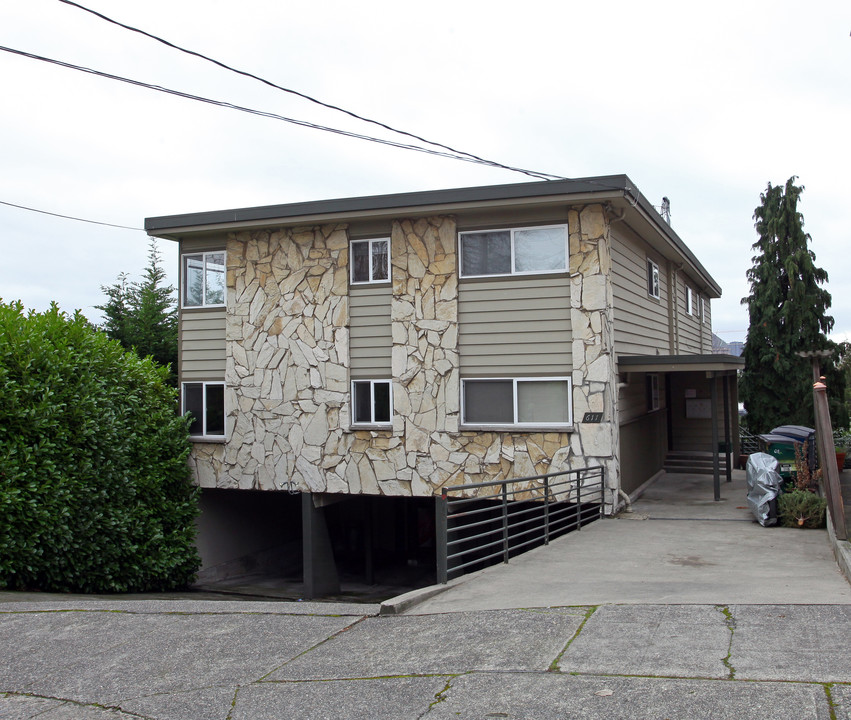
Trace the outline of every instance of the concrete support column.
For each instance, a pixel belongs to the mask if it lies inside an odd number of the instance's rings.
[[[302,493],[303,578],[305,599],[312,599],[320,596],[339,593],[340,589],[339,579],[325,517],[325,508],[315,506],[312,494]]]

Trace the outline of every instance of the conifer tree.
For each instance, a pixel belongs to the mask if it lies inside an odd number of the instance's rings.
[[[105,318],[101,327],[111,339],[118,340],[125,349],[133,349],[142,358],[149,356],[162,365],[170,364],[172,368],[171,380],[173,385],[177,360],[177,313],[174,287],[162,285],[166,278],[155,241],[151,241],[147,264],[141,281],[129,282],[127,274],[122,272],[115,284],[101,288],[107,297],[107,302],[97,308],[103,311]]]
[[[798,351],[837,350],[837,346],[826,337],[834,325],[834,319],[826,313],[831,304],[831,295],[822,287],[828,280],[828,273],[815,265],[815,255],[809,247],[811,236],[804,231],[804,219],[797,206],[804,186],[797,186],[793,175],[784,187],[768,185],[754,214],[755,226],[759,239],[754,245],[753,265],[747,272],[751,293],[741,302],[748,307],[750,321],[744,353],[745,363],[740,395],[747,411],[747,424],[752,432],[764,432],[781,424],[796,424],[814,427],[811,363],[797,355]],[[832,418],[835,426],[847,424],[847,412],[844,406],[844,378],[831,359],[822,360],[822,373],[827,376]]]

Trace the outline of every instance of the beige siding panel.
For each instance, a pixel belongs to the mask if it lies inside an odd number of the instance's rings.
[[[350,359],[351,377],[356,378],[389,378],[391,373],[392,341],[390,311],[392,296],[392,286],[351,286],[350,291],[349,313],[350,317]]]
[[[712,354],[712,328],[711,307],[711,303],[709,299],[704,299],[704,315],[702,327],[703,337],[703,348],[702,352],[705,354]]]
[[[219,236],[207,236],[199,238],[184,238],[180,240],[180,255],[198,252],[225,250],[227,240],[224,234]]]
[[[614,339],[616,351],[624,355],[668,354],[670,350],[668,312],[668,288],[664,259],[657,255],[627,228],[615,226],[611,235],[612,277],[614,308]],[[646,262],[648,257],[656,262],[660,269],[660,299],[653,298],[647,293]]]
[[[630,381],[627,386],[619,389],[619,405],[618,403],[619,421],[621,424],[635,419],[646,413],[646,389],[644,375],[633,373],[629,375]]]
[[[572,338],[570,318],[570,280],[564,276],[548,277],[527,277],[463,282],[459,285],[459,348],[461,372],[466,377],[482,376],[563,375],[572,371]]]
[[[182,379],[206,379],[210,380],[223,379],[225,371],[225,309],[216,310],[182,311],[180,327],[180,373]]]

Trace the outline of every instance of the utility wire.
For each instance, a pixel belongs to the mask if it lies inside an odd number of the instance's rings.
[[[133,227],[103,222],[45,211],[39,209],[4,201],[0,201],[0,205],[4,205],[60,218],[117,228],[144,232],[144,228]]]
[[[296,119],[265,111],[261,111],[227,102],[204,97],[124,77],[7,47],[0,45],[0,50],[9,53],[121,82],[196,101],[282,121],[304,127],[389,146],[467,162],[520,172],[544,180],[556,177],[504,165],[494,162],[418,146],[375,137]]]
[[[250,72],[238,69],[198,52],[182,47],[151,33],[118,21],[71,0],[58,0],[63,3],[77,8],[93,15],[105,21],[132,32],[140,34],[178,51],[199,58],[231,72],[253,79],[283,92],[291,94],[328,109],[343,113],[355,119],[372,124],[390,131],[447,151],[454,156],[463,156],[481,164],[521,173],[540,179],[565,179],[560,176],[509,166],[477,156],[425,138],[409,132],[395,128],[382,122],[365,117],[335,105],[324,102],[301,92],[282,86]],[[413,146],[397,145],[396,146],[410,149]],[[451,155],[441,155],[446,158]]]

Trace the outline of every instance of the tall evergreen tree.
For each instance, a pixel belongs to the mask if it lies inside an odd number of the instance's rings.
[[[151,241],[148,255],[149,261],[143,273],[141,281],[129,282],[127,274],[122,272],[115,284],[101,288],[107,297],[107,302],[97,308],[103,311],[105,318],[101,327],[111,339],[118,340],[125,349],[132,349],[142,358],[149,356],[162,365],[170,364],[172,368],[172,385],[177,361],[177,313],[174,287],[163,285],[167,275],[161,266],[161,260],[155,241]]]
[[[768,185],[754,214],[755,227],[760,239],[754,244],[753,266],[747,271],[751,294],[741,301],[748,307],[750,321],[744,353],[745,364],[740,393],[748,414],[746,423],[753,432],[764,432],[780,424],[796,424],[814,427],[811,363],[796,354],[801,351],[837,350],[837,346],[826,337],[835,322],[826,312],[831,306],[831,295],[821,286],[828,281],[827,272],[815,265],[815,254],[808,248],[812,237],[804,231],[804,219],[797,206],[804,186],[797,186],[793,175],[784,187]],[[822,360],[822,373],[827,375],[833,425],[847,424],[847,412],[844,405],[844,377],[831,359]]]

